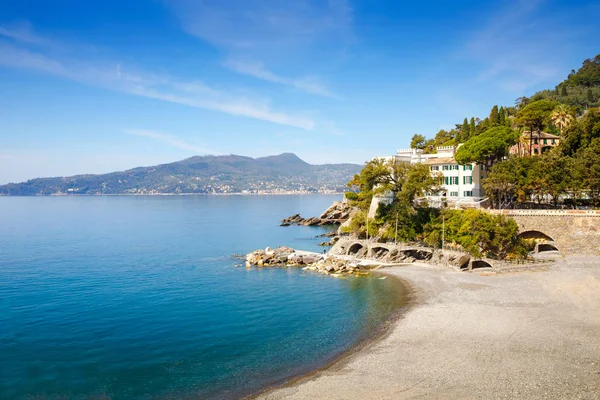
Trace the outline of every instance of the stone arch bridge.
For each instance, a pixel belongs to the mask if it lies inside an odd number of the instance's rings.
[[[503,215],[513,218],[519,226],[520,234],[523,238],[539,239],[538,247],[539,251],[556,249],[565,254],[595,254],[600,253],[600,211],[589,210],[488,210],[491,214]]]

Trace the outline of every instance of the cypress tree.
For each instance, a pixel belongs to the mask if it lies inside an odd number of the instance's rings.
[[[555,89],[555,93],[557,96],[560,95],[559,89],[558,85]]]
[[[476,135],[476,130],[475,119],[473,116],[470,120],[469,127],[469,131],[470,137],[472,137]]]
[[[470,133],[469,124],[467,118],[465,118],[463,122],[460,134],[460,139],[462,139],[457,141],[459,142],[463,142],[467,141],[470,137],[471,136]]]
[[[594,102],[594,96],[592,91],[590,87],[587,92],[587,99],[590,104],[589,105]]]
[[[565,96],[564,97],[568,96],[568,94],[566,86],[562,86],[561,91],[561,96]]]
[[[504,107],[500,107],[499,114],[499,124],[501,125],[505,125],[506,121],[506,115]]]
[[[499,125],[499,114],[498,107],[496,104],[492,109],[490,114],[489,119],[491,125],[489,126],[495,126]]]

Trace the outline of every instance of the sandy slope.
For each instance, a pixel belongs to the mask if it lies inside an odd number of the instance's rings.
[[[323,371],[302,379],[297,383],[263,394],[264,399],[600,399],[600,258],[579,257],[562,260],[551,271],[493,276],[456,272],[440,267],[417,265],[390,268],[386,271],[408,281],[416,291],[417,303],[394,327],[388,336]]]

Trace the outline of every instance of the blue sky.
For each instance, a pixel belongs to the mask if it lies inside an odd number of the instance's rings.
[[[584,60],[600,53],[600,4],[596,1],[479,1],[417,2],[357,0],[139,0],[94,2],[75,0],[0,0],[0,183],[47,176],[105,172],[178,160],[197,154],[237,154],[255,157],[293,151],[310,163],[347,162],[361,163],[374,156],[394,153],[397,148],[406,147],[413,133],[432,135],[471,116],[485,117],[494,104],[511,105],[517,97],[556,85]]]

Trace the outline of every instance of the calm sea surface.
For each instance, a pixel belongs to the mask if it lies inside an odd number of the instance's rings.
[[[317,235],[326,232],[326,228],[278,227],[278,220],[297,212],[307,216],[317,215],[340,196],[244,196],[0,198],[0,399],[48,398],[73,399],[107,398],[118,399],[209,398],[232,398],[251,393],[327,363],[369,333],[404,299],[393,279],[354,278],[337,279],[296,269],[249,269],[235,266],[242,261],[232,259],[232,253],[244,254],[259,247],[284,245],[319,252]]]

